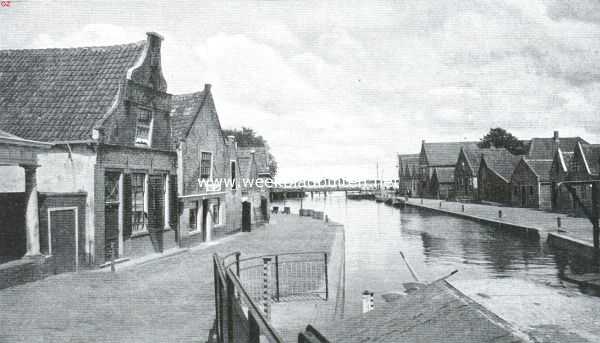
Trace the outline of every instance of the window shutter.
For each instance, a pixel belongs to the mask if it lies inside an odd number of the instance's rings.
[[[170,216],[169,221],[172,228],[178,227],[179,209],[178,203],[177,180],[177,175],[169,175],[169,181],[170,185],[169,190],[170,192],[169,197],[170,203],[167,205],[170,206]]]
[[[130,237],[132,232],[132,210],[131,181],[131,174],[123,174],[123,203],[124,201],[123,208],[123,238],[125,239]]]
[[[149,199],[148,216],[149,226],[152,228],[158,228],[162,229],[164,225],[163,216],[163,211],[164,212],[162,204],[164,203],[163,175],[150,175],[149,180]]]

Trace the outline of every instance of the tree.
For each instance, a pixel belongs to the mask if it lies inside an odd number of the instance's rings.
[[[223,130],[224,136],[234,136],[237,143],[239,147],[265,147],[267,151],[269,164],[268,167],[270,172],[273,177],[276,175],[278,168],[277,162],[274,156],[270,153],[268,143],[262,136],[257,134],[253,129],[247,127],[243,127],[240,129],[227,129]]]
[[[488,148],[492,147],[499,148],[505,148],[513,154],[518,155],[522,155],[526,153],[526,151],[524,143],[516,137],[504,129],[499,127],[495,128],[491,128],[489,132],[482,138],[478,144],[479,148]]]

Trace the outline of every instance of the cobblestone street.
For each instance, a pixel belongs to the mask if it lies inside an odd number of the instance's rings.
[[[0,291],[0,342],[190,342],[206,342],[214,317],[212,254],[216,252],[224,254],[235,251],[241,251],[246,256],[283,252],[330,250],[335,236],[335,228],[310,218],[278,215],[273,217],[270,224],[256,229],[250,233],[240,233],[225,238],[220,241],[202,245],[188,252],[137,265],[133,264],[125,268],[117,266],[117,272],[84,272],[76,274],[61,274],[41,281],[10,288]]]

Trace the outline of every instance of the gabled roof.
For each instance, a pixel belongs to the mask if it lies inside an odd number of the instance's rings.
[[[549,181],[551,178],[551,171],[553,160],[549,159],[538,160],[526,159],[524,158],[523,160],[532,170],[538,177],[540,181]]]
[[[409,176],[414,174],[416,170],[416,169],[419,165],[419,154],[404,154],[400,155],[400,153],[398,156],[399,160],[399,164],[402,169],[403,169],[402,173],[403,175],[407,175]]]
[[[461,152],[462,151],[470,167],[475,175],[479,169],[479,165],[481,160],[481,156],[483,152],[490,149],[485,149],[481,148],[477,145],[466,145],[461,148]]]
[[[553,159],[555,151],[559,146],[563,151],[570,152],[574,151],[576,146],[579,141],[584,144],[588,144],[585,140],[580,137],[560,137],[557,145],[554,138],[531,138],[529,149],[526,158],[529,159]]]
[[[501,177],[508,182],[513,172],[521,157],[516,155],[514,155],[504,148],[494,148],[492,149],[486,149],[482,154],[481,158],[484,162],[488,169],[492,171],[497,175]]]
[[[171,135],[172,143],[175,145],[181,140],[186,138],[189,131],[198,113],[205,102],[206,92],[202,91],[198,92],[186,94],[173,95],[171,105]]]
[[[466,147],[476,149],[478,142],[437,142],[433,143],[423,142],[420,157],[421,158],[420,163],[429,167],[444,166],[453,166],[456,164],[461,147]]]
[[[143,41],[135,43],[111,46],[58,49],[0,50],[0,128],[25,139],[43,141],[64,141],[91,140],[93,127],[110,113],[112,106],[118,98],[119,90],[126,79],[128,70],[134,66],[144,53],[147,43]]]
[[[330,342],[342,342],[347,343],[370,342],[392,343],[405,342],[483,343],[491,342],[500,343],[513,343],[524,342],[522,333],[500,318],[462,293],[445,281],[438,281],[411,293],[397,301],[390,303],[378,303],[373,310],[364,314],[329,323],[320,323],[315,328]]]
[[[436,180],[440,183],[454,183],[454,174],[455,168],[453,167],[436,167],[434,170],[433,175],[438,179]]]
[[[267,151],[266,147],[238,147],[238,156],[245,157],[251,157],[252,152],[254,152],[254,157],[258,174],[270,174],[269,165],[268,151]]]
[[[581,144],[581,146],[584,156],[586,162],[588,167],[591,174],[598,174],[600,171],[600,144]]]
[[[554,159],[558,164],[558,167],[564,172],[568,172],[568,169],[570,162],[574,155],[574,152],[565,152],[560,148],[556,151]]]

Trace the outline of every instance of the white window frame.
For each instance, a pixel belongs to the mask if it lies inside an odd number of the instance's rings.
[[[79,237],[78,212],[78,206],[71,206],[69,207],[52,207],[47,209],[48,222],[47,231],[48,256],[52,256],[52,245],[51,238],[52,240],[51,229],[51,212],[65,211],[65,210],[69,211],[74,210],[75,220],[75,269],[77,272],[79,265],[79,243],[78,241]]]
[[[214,158],[214,154],[212,151],[202,150],[200,152],[199,150],[200,171],[199,176],[201,180],[202,178],[202,154],[205,153],[209,153],[211,157],[210,161],[210,165],[208,181],[213,179]]]
[[[132,218],[131,226],[132,224],[131,233],[132,236],[142,235],[148,233],[148,226],[149,208],[148,204],[149,200],[149,196],[148,192],[149,188],[148,181],[149,183],[149,177],[148,173],[144,171],[145,172],[134,172],[130,175],[140,174],[144,175],[143,185],[144,195],[143,213],[144,212],[147,218],[145,218],[143,228],[140,230],[133,230],[136,226]],[[132,215],[136,212],[133,208],[130,215]],[[132,194],[131,199],[133,201],[135,194]],[[131,183],[133,185],[133,179]]]
[[[150,119],[150,123],[148,127],[148,138],[146,139],[139,139],[137,136],[137,132],[139,123],[138,119],[138,115],[136,112],[135,139],[135,144],[137,145],[151,147],[152,137],[153,133],[154,115],[154,111],[151,109],[143,108],[141,107],[136,110],[147,111],[149,112]]]

